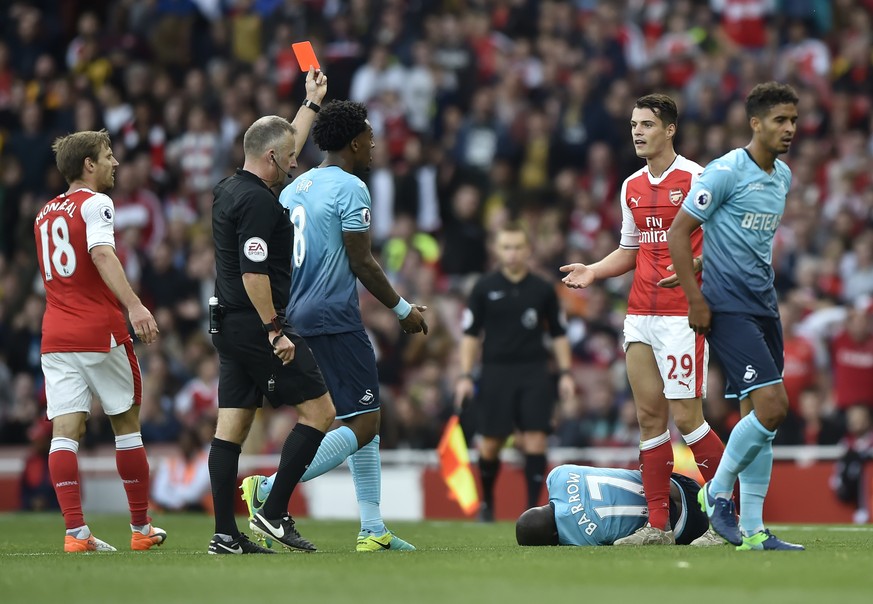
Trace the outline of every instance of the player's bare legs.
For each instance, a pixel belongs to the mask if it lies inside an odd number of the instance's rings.
[[[373,412],[357,415],[341,421],[351,429],[357,440],[359,449],[363,447],[370,442],[378,435],[381,423],[381,411],[378,410]]]
[[[651,347],[638,341],[629,344],[626,355],[628,377],[634,396],[640,430],[640,458],[643,486],[649,510],[649,523],[631,536],[616,541],[616,545],[670,544],[675,543],[669,522],[670,478],[673,468],[673,453],[670,434],[667,428],[669,417],[669,404],[663,393],[664,387],[660,371]]]
[[[123,483],[127,497],[131,517],[130,524],[132,533],[131,542],[131,550],[147,550],[154,546],[161,546],[167,537],[165,530],[151,525],[151,520],[148,514],[149,488],[149,466],[140,431],[139,406],[135,405],[126,411],[109,417],[115,435],[116,447],[116,466]]]
[[[49,469],[51,478],[64,519],[66,530],[64,548],[65,552],[116,551],[113,547],[95,538],[85,522],[82,510],[78,460],[77,455],[80,441],[85,432],[86,412],[74,412],[56,416],[52,419],[53,433],[49,456]]]
[[[650,526],[661,531],[666,531],[669,518],[669,497],[670,475],[673,469],[673,453],[668,427],[669,415],[671,411],[675,423],[695,456],[699,469],[707,480],[713,476],[723,453],[723,443],[704,420],[701,398],[667,399],[664,394],[663,377],[650,346],[636,342],[629,344],[627,352],[628,376],[634,394],[641,433],[640,456],[644,486],[650,513]],[[645,527],[641,531],[653,533],[645,536],[647,543],[669,543],[665,537]],[[627,544],[640,544],[635,535],[627,538]]]
[[[52,434],[53,438],[67,438],[79,442],[84,435],[86,430],[86,425],[87,413],[75,412],[56,416],[52,421]]]
[[[244,442],[248,435],[255,416],[256,409],[234,408],[224,408],[218,410],[218,414],[216,428],[215,437],[240,445]]]

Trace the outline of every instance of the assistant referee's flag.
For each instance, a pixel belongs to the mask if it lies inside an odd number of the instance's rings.
[[[453,415],[447,423],[437,449],[442,476],[448,488],[451,498],[457,501],[464,513],[469,516],[475,514],[479,507],[479,497],[474,477],[471,469],[466,441],[457,415]]]

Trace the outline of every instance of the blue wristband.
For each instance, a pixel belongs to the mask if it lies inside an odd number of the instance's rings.
[[[399,302],[391,310],[397,315],[398,319],[402,320],[408,317],[412,309],[412,305],[404,299],[405,298],[400,297]]]

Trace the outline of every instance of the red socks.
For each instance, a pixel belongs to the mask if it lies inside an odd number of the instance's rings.
[[[49,470],[51,478],[64,519],[67,530],[82,527],[85,523],[82,511],[79,478],[78,461],[77,457],[78,443],[74,440],[62,437],[54,437],[51,442],[49,458]]]
[[[643,486],[649,511],[649,525],[662,530],[668,530],[669,521],[670,481],[674,459],[669,430],[661,435],[640,443],[640,457]]]
[[[708,423],[704,423],[689,435],[682,436],[693,453],[698,469],[706,482],[712,480],[724,451],[724,445],[716,433],[712,431]]]
[[[127,495],[131,517],[131,524],[138,526],[147,525],[150,521],[148,514],[149,488],[149,467],[140,432],[116,436],[116,465]]]

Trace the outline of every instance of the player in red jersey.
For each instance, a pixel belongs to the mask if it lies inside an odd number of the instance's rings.
[[[674,544],[675,540],[669,525],[669,494],[673,455],[668,423],[670,413],[694,455],[701,473],[708,481],[714,473],[723,451],[723,444],[704,419],[701,399],[705,392],[708,351],[705,339],[688,328],[686,299],[672,270],[666,235],[692,183],[702,171],[703,167],[675,153],[673,142],[677,126],[678,112],[675,102],[667,95],[653,94],[637,99],[630,122],[636,154],[646,159],[646,165],[624,181],[621,191],[623,220],[619,248],[600,261],[587,266],[579,263],[562,266],[560,270],[569,274],[562,280],[570,288],[586,288],[596,280],[618,276],[635,269],[624,329],[628,376],[634,396],[641,433],[640,454],[643,484],[649,510],[649,523],[631,535],[616,541],[615,545]],[[702,267],[702,231],[694,235],[695,265],[699,273]],[[698,545],[725,543],[710,532],[692,543]]]
[[[84,520],[81,504],[77,452],[94,396],[99,399],[116,435],[116,462],[128,499],[131,516],[131,549],[145,550],[164,542],[167,532],[151,525],[148,515],[149,467],[140,432],[139,413],[142,378],[121,305],[125,306],[136,335],[148,345],[155,341],[159,332],[154,318],[133,291],[115,254],[113,201],[103,193],[113,186],[116,165],[107,132],[83,131],[59,138],[53,144],[57,167],[69,185],[68,191],[47,203],[36,215],[34,231],[40,269],[46,292],[46,308],[42,328],[41,362],[45,380],[48,419],[54,424],[48,467],[67,528],[64,546],[65,552],[116,551],[112,546],[94,537]]]

